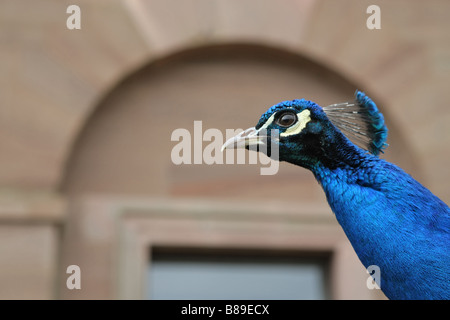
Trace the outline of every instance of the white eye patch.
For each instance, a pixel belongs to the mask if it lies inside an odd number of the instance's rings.
[[[310,116],[310,112],[307,108],[301,112],[297,114],[298,121],[292,126],[288,128],[285,132],[281,133],[280,134],[281,137],[284,137],[297,134],[301,132],[306,126],[309,121],[311,120]]]
[[[268,126],[273,122],[275,115],[275,114],[274,112],[259,130],[262,130],[267,129]]]
[[[294,125],[290,127],[284,132],[279,135],[282,137],[284,137],[297,134],[301,132],[306,126],[307,123],[311,120],[310,116],[310,112],[307,108],[301,112],[296,114],[298,120]],[[275,113],[274,112],[259,130],[263,130],[268,128],[267,127],[273,122],[275,117]]]

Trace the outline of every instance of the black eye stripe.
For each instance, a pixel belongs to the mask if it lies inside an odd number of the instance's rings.
[[[276,115],[275,122],[276,124],[282,127],[289,127],[296,123],[298,119],[296,113],[295,113],[291,111],[281,111],[283,112],[278,112],[280,113]]]

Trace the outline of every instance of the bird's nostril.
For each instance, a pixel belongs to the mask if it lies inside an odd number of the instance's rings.
[[[247,129],[240,134],[240,137],[245,137],[249,136],[254,133],[256,132],[254,128],[249,128]]]

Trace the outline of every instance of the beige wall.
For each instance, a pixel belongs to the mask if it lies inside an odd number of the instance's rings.
[[[0,239],[0,298],[70,298],[74,293],[64,291],[63,280],[66,264],[85,264],[86,282],[106,277],[99,291],[82,290],[77,297],[122,297],[115,277],[120,264],[116,259],[117,238],[111,234],[111,226],[91,231],[82,216],[88,211],[80,210],[74,197],[107,194],[109,206],[116,208],[116,196],[162,198],[171,204],[182,198],[233,201],[245,206],[251,201],[260,203],[270,195],[267,190],[276,185],[278,191],[273,203],[300,194],[293,207],[307,199],[315,206],[323,204],[324,195],[306,171],[283,165],[280,175],[261,180],[253,168],[233,166],[213,167],[176,167],[166,158],[172,142],[153,138],[162,130],[168,134],[175,127],[189,127],[195,118],[218,128],[244,128],[254,124],[261,113],[278,100],[306,97],[327,105],[352,94],[355,88],[367,90],[384,112],[390,128],[389,146],[385,157],[403,167],[448,203],[450,199],[448,157],[450,110],[447,106],[450,96],[447,86],[450,79],[450,22],[447,18],[450,8],[449,1],[313,1],[162,1],[77,1],[82,11],[82,30],[66,29],[66,8],[72,1],[30,1],[5,1],[0,4],[0,129]],[[365,11],[370,3],[381,6],[382,30],[368,30],[365,26],[367,15]],[[104,259],[95,264],[95,252],[83,255],[83,244],[90,248],[100,240],[115,244],[103,251]],[[162,103],[167,113],[157,113]],[[164,151],[155,157],[154,148]],[[206,172],[210,179],[198,178]],[[177,108],[184,101],[188,108]]]

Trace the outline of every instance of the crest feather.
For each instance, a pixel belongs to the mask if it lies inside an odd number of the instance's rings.
[[[356,90],[355,95],[355,101],[335,104],[323,108],[330,121],[349,139],[360,147],[376,155],[383,151],[388,145],[386,142],[388,130],[384,122],[384,118],[374,102],[366,95],[362,92]]]

